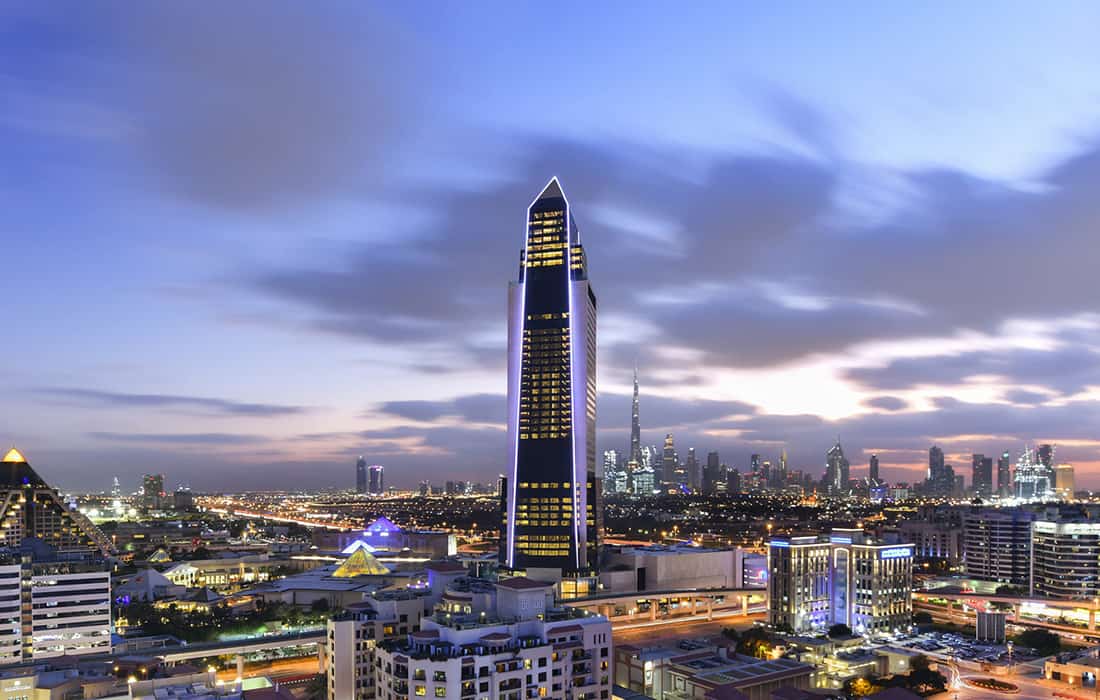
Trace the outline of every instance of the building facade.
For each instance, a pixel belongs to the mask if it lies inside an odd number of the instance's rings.
[[[421,628],[402,639],[384,641],[376,646],[375,677],[376,697],[385,700],[414,700],[418,698],[443,698],[451,700],[526,700],[530,698],[552,698],[562,700],[608,700],[611,696],[612,639],[610,622],[604,617],[569,608],[553,607],[553,586],[515,576],[498,583],[494,593],[477,589],[465,595],[458,589],[435,604],[432,614],[422,620]]]
[[[1030,574],[1031,544],[1031,524],[1037,517],[1032,513],[1017,509],[984,509],[965,513],[963,519],[964,570],[967,577],[1022,586],[1028,586]]]
[[[845,624],[858,634],[872,635],[906,629],[911,621],[912,568],[914,552],[912,544],[888,544],[874,539],[859,530],[835,530],[828,536],[776,537],[769,542],[769,624],[779,629],[788,629],[796,633],[822,631],[834,624]]]
[[[1031,524],[1030,577],[1030,588],[1032,596],[1062,599],[1082,599],[1093,600],[1100,596],[1100,522],[1069,522],[1037,521]]]
[[[596,297],[588,281],[586,258],[569,204],[555,177],[528,208],[525,247],[522,254],[519,277],[509,288],[509,436],[511,459],[506,506],[502,569],[563,582],[560,591],[563,596],[582,595],[594,589],[598,555],[600,482],[597,470],[595,439],[596,382]]]

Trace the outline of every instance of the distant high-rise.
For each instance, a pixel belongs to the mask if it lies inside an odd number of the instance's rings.
[[[381,465],[370,465],[368,468],[368,483],[367,492],[371,495],[384,495],[384,467]]]
[[[719,457],[719,453],[715,451],[708,452],[706,464],[703,471],[703,484],[702,489],[705,495],[711,495],[718,491],[718,484],[724,480],[722,475]]]
[[[160,507],[162,500],[166,494],[164,487],[164,474],[144,474],[142,482],[142,499],[145,506],[149,508],[155,508]]]
[[[1011,469],[1011,460],[1009,452],[1003,452],[997,463],[997,489],[1000,496],[1005,497],[1012,495],[1013,487]]]
[[[781,452],[777,468],[774,477],[774,486],[781,488],[786,486],[789,472],[788,461],[786,450],[784,448]]]
[[[603,484],[605,493],[617,493],[621,491],[625,491],[626,474],[622,467],[621,458],[617,450],[611,449],[603,452]],[[622,485],[622,490],[618,487]]]
[[[1052,489],[1057,488],[1055,464],[1054,459],[1055,449],[1053,445],[1049,444],[1040,444],[1035,451],[1035,457],[1038,463],[1042,466],[1050,488]]]
[[[356,493],[361,494],[366,494],[368,490],[367,463],[363,456],[359,456],[356,462]]]
[[[588,280],[586,258],[572,211],[557,179],[552,179],[528,208],[525,238],[518,279],[509,288],[508,394],[510,458],[503,567],[514,572],[524,571],[533,578],[561,578],[562,597],[584,595],[596,585],[598,534],[601,521],[595,439],[596,401],[596,298]]]
[[[869,480],[876,483],[880,483],[879,462],[878,454],[871,454],[869,461]]]
[[[992,458],[988,458],[981,454],[972,454],[972,486],[976,496],[987,498],[991,496],[993,492],[993,462]]]
[[[661,479],[667,485],[676,483],[676,473],[679,467],[678,455],[676,451],[672,434],[666,434],[662,455],[662,474]]]
[[[701,476],[694,446],[688,449],[688,455],[685,466],[687,472],[688,484],[693,491],[698,491],[701,486]]]
[[[850,463],[846,458],[839,440],[826,452],[826,472],[825,487],[827,492],[833,495],[848,493],[850,474]]]
[[[639,402],[639,387],[637,366],[634,367],[633,383],[632,412],[630,447],[629,459],[641,463],[640,419]]]
[[[1025,500],[1040,500],[1049,496],[1050,484],[1047,468],[1035,458],[1035,454],[1028,446],[1021,455],[1016,464],[1014,480],[1016,497]]]
[[[945,457],[942,449],[934,445],[929,450],[929,457],[928,476],[926,482],[926,488],[931,495],[950,496],[956,491],[956,480],[953,468],[945,463]]]
[[[1064,500],[1073,500],[1075,497],[1075,474],[1073,464],[1063,463],[1057,465],[1055,469],[1057,486],[1056,490],[1060,498]]]

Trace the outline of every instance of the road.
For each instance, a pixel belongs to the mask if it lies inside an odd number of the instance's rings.
[[[765,618],[765,613],[752,613],[747,616],[736,614],[716,616],[713,620],[707,620],[702,616],[684,620],[660,620],[652,622],[646,621],[635,623],[617,623],[613,625],[613,640],[615,644],[626,644],[654,646],[686,639],[715,636],[721,633],[724,628],[732,627],[741,630],[752,626],[754,622]]]

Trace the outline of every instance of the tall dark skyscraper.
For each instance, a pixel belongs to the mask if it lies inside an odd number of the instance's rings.
[[[711,495],[717,491],[719,482],[723,480],[723,476],[721,472],[719,453],[715,451],[710,451],[707,456],[706,464],[703,471],[703,490],[704,494]]]
[[[992,458],[988,458],[981,454],[972,454],[972,484],[975,495],[988,498],[993,494],[993,462]]]
[[[997,489],[999,494],[1003,497],[1011,495],[1013,491],[1013,485],[1011,471],[1011,460],[1009,452],[1003,452],[997,463]]]
[[[1036,460],[1042,466],[1051,489],[1057,488],[1054,458],[1055,448],[1050,444],[1040,444],[1036,450]]]
[[[384,492],[384,467],[381,465],[372,465],[368,467],[368,492],[372,495],[382,495]]]
[[[502,567],[513,572],[524,572],[534,579],[561,580],[560,594],[568,599],[595,589],[598,548],[600,483],[598,479],[595,440],[596,398],[596,298],[588,279],[585,254],[570,206],[555,177],[529,206],[519,277],[509,288],[508,432],[511,449]]]
[[[367,464],[365,459],[363,456],[359,456],[356,462],[356,493],[361,494],[365,494],[368,492],[367,475]]]
[[[632,416],[631,429],[631,437],[629,459],[639,464],[642,460],[641,454],[640,431],[639,392],[638,372],[635,366],[633,378]]]
[[[879,464],[879,459],[877,454],[871,454],[869,462],[869,479],[874,482],[878,483],[880,481]]]

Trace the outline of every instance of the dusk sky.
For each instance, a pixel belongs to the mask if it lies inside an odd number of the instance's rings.
[[[582,233],[599,307],[599,450],[628,447],[631,369],[640,367],[643,443],[658,444],[671,431],[681,452],[719,450],[724,462],[744,470],[753,451],[772,459],[786,446],[792,467],[821,475],[825,451],[839,435],[857,477],[877,450],[887,480],[922,479],[930,444],[939,444],[970,485],[970,452],[1018,454],[1028,442],[1053,442],[1085,487],[1100,487],[1100,11],[1097,3],[364,3],[74,3],[0,2],[0,289],[5,337],[0,346],[0,444],[18,446],[44,478],[64,489],[107,490],[115,474],[130,491],[146,471],[205,490],[351,487],[357,454],[385,466],[389,484],[462,478],[489,481],[506,469],[506,285],[517,276],[526,206],[553,174],[560,178]]]

